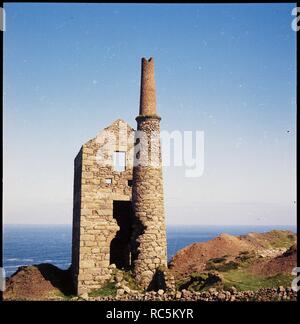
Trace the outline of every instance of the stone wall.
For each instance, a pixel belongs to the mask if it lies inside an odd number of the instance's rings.
[[[114,208],[114,202],[121,201],[131,201],[131,194],[132,190],[130,181],[132,177],[134,131],[128,124],[121,120],[117,120],[111,125],[103,130],[98,136],[84,144],[75,160],[73,222],[72,267],[73,280],[76,291],[79,294],[98,288],[110,277],[110,269],[109,271],[111,242],[116,236],[120,228],[116,219],[113,214]],[[114,170],[113,161],[113,152],[120,151],[126,152],[126,166],[124,171],[120,172]],[[112,183],[107,183],[110,178]]]
[[[159,137],[160,131],[160,118],[157,116],[145,117],[147,116],[138,116],[137,121],[138,126],[137,130],[141,132],[141,136],[145,136],[147,145],[142,145],[138,134],[136,140],[136,145],[139,145],[139,149],[135,153],[135,164],[133,170],[133,183],[132,196],[133,208],[135,216],[135,229],[133,235],[133,252],[134,272],[137,282],[144,288],[150,288],[153,284],[152,280],[155,280],[157,272],[162,268],[167,267],[166,238],[166,230],[164,212],[163,185],[160,143]],[[149,163],[144,163],[147,158]],[[140,165],[137,160],[141,161]]]
[[[77,285],[77,280],[79,268],[79,258],[80,236],[80,222],[81,200],[81,186],[82,164],[82,147],[74,160],[74,173],[73,196],[73,216],[72,239],[72,272],[73,284],[75,288]]]

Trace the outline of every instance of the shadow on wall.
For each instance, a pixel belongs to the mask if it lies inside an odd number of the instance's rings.
[[[137,217],[134,217],[133,220],[132,227],[131,246],[131,267],[133,268],[135,260],[137,260],[140,252],[139,247],[140,246],[139,237],[143,235],[145,233],[146,227]]]

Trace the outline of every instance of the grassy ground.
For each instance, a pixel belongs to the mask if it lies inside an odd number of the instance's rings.
[[[272,277],[268,277],[254,274],[248,269],[253,262],[257,262],[257,257],[254,252],[247,252],[242,252],[233,260],[228,260],[227,256],[211,259],[207,262],[206,271],[205,273],[193,273],[187,277],[177,282],[177,287],[180,289],[188,289],[196,291],[202,291],[210,288],[211,287],[222,288],[227,289],[233,286],[240,291],[250,290],[253,291],[263,288],[269,288],[281,286],[290,287],[291,283],[294,278],[292,275],[286,274],[280,274]],[[279,245],[278,238],[276,238],[277,244],[275,245],[282,247],[282,245],[286,243],[290,238],[286,236],[286,242],[284,237],[281,237],[282,239]],[[215,276],[209,278],[209,274],[215,274]],[[222,280],[214,280],[219,278]]]
[[[268,237],[263,238],[259,239],[257,238],[258,241],[261,241],[262,245],[266,248],[288,248],[293,244],[295,243],[295,236],[286,231],[282,231],[274,230],[267,233]]]
[[[89,294],[90,297],[107,296],[116,296],[117,290],[116,283],[115,281],[113,282],[107,282],[102,288],[93,290]],[[116,269],[113,274],[114,277],[118,274],[122,276],[122,280],[126,286],[132,290],[136,290],[140,291],[140,289],[137,285],[135,281],[131,272],[132,271],[124,271],[117,269]]]
[[[89,294],[90,297],[107,296],[116,296],[117,289],[114,282],[109,282],[102,287],[103,288],[92,290]]]
[[[224,288],[228,288],[232,286],[236,287],[239,291],[248,290],[256,290],[262,288],[268,288],[281,286],[288,287],[292,284],[291,283],[294,278],[292,275],[283,274],[277,275],[273,277],[263,277],[254,275],[250,273],[246,269],[240,268],[242,269],[237,269],[222,273],[224,280]]]

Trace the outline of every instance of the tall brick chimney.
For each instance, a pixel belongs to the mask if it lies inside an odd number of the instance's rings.
[[[144,116],[151,116],[156,115],[156,94],[154,74],[154,60],[152,57],[148,60],[142,57],[141,76],[140,101],[140,106],[139,115]]]
[[[142,57],[141,72],[141,79],[140,102],[139,116],[136,117],[137,125],[137,129],[135,141],[135,151],[133,173],[132,202],[135,219],[133,235],[132,259],[133,263],[133,269],[137,282],[144,288],[149,288],[161,268],[167,266],[166,239],[166,231],[164,211],[163,181],[162,172],[160,140],[160,122],[161,118],[156,114],[156,97],[154,73],[154,58],[148,60]]]

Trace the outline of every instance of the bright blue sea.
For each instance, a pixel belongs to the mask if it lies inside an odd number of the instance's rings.
[[[4,267],[6,272],[6,276],[9,276],[16,271],[19,266],[42,263],[52,263],[60,268],[65,269],[69,267],[71,260],[71,242],[72,230],[70,225],[4,225]],[[168,260],[180,249],[194,242],[203,242],[211,239],[222,233],[226,233],[236,235],[246,234],[250,232],[265,232],[274,229],[290,230],[296,232],[296,227],[292,226],[167,226]]]

